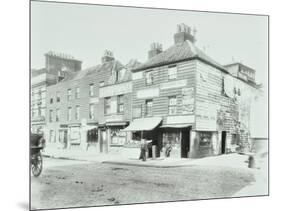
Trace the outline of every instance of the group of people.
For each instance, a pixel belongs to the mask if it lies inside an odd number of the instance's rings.
[[[148,149],[149,147],[149,145],[152,141],[153,140],[147,141],[145,139],[141,139],[140,144],[140,153],[139,160],[146,161]],[[171,142],[168,142],[165,146],[165,155],[166,157],[170,157],[170,154],[172,150],[172,146]]]

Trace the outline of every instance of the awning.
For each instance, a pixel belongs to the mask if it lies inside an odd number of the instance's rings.
[[[165,124],[167,125],[162,125],[161,128],[185,128],[190,127],[193,125],[191,124]]]
[[[152,130],[159,125],[162,120],[162,118],[160,117],[153,117],[149,118],[142,118],[133,120],[128,127],[127,127],[122,131],[148,131]]]

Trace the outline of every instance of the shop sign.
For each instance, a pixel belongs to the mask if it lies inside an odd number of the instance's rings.
[[[185,124],[194,123],[195,119],[194,115],[188,115],[184,116],[168,116],[167,119],[167,124]]]
[[[132,91],[132,82],[127,82],[125,83],[117,84],[104,87],[100,88],[100,92],[99,97],[104,98],[102,97],[107,97],[119,95],[129,93],[133,92]]]
[[[187,85],[187,80],[185,79],[183,80],[178,80],[165,83],[161,84],[160,87],[161,90],[167,89],[176,88],[182,87]]]
[[[159,95],[159,88],[151,88],[149,89],[145,89],[137,91],[137,97],[138,99],[145,98],[143,99],[147,98],[158,97]]]

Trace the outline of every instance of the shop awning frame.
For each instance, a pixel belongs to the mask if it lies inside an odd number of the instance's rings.
[[[162,118],[160,117],[147,117],[149,118],[145,118],[135,119],[131,122],[129,126],[122,130],[123,131],[127,132],[128,131],[150,131],[157,127],[162,122]]]
[[[194,125],[192,124],[168,124],[160,126],[160,128],[184,128],[191,127]]]

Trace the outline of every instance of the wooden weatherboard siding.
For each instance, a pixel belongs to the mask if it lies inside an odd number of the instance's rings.
[[[187,113],[183,113],[183,93],[187,92],[186,88],[190,88],[189,92],[194,92],[195,82],[195,61],[189,61],[185,62],[177,63],[177,79],[173,80],[168,80],[168,70],[169,66],[163,66],[145,70],[141,72],[133,73],[133,114],[141,112],[141,116],[144,117],[145,99],[153,99],[152,116],[160,116],[164,117],[163,124],[167,123],[166,122],[166,116],[168,116],[168,101],[169,97],[173,96],[177,97],[177,115],[192,115],[194,112]],[[149,85],[146,85],[145,80],[145,73],[149,71],[153,71],[153,84]],[[136,112],[137,109],[139,112]]]

